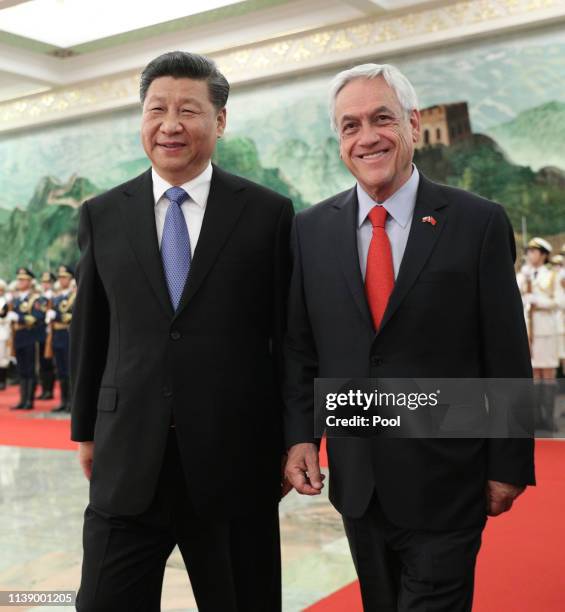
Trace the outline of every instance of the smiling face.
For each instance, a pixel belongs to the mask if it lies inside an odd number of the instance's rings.
[[[382,202],[398,190],[410,178],[415,144],[418,140],[420,132],[420,113],[416,110],[412,110],[408,118],[395,93],[382,76],[372,79],[358,78],[347,83],[338,94],[335,102],[335,117],[340,143],[340,156],[349,170],[355,177],[363,189],[376,201]]]
[[[167,76],[155,79],[149,87],[144,101],[141,133],[143,147],[157,173],[164,179],[173,185],[179,185],[199,175],[207,166],[213,153],[217,140],[224,132],[226,121],[225,109],[217,111],[210,101],[207,82],[203,80],[195,80],[187,78],[175,78]]]

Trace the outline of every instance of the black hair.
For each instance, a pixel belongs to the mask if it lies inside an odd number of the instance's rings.
[[[141,75],[140,88],[140,100],[143,105],[150,84],[157,78],[168,76],[175,78],[187,78],[207,81],[209,96],[211,102],[217,111],[224,107],[228,98],[230,87],[228,81],[218,69],[214,61],[202,55],[181,51],[174,51],[165,53],[152,60],[144,69]]]

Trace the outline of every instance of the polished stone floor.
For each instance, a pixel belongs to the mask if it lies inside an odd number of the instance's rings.
[[[74,451],[54,450],[0,446],[0,590],[28,589],[33,590],[76,590],[80,577],[82,516],[87,498],[87,482],[81,474]],[[281,519],[283,550],[283,608],[285,612],[298,611],[352,581],[355,577],[340,519],[325,497],[301,498],[294,491],[281,503]],[[165,611],[197,611],[181,556],[177,548],[168,560],[161,607]],[[69,607],[49,607],[50,610],[69,610]]]
[[[80,575],[82,515],[87,501],[88,486],[78,465],[75,451],[6,446],[0,445],[0,590],[77,590]],[[283,612],[298,612],[354,580],[355,576],[340,518],[330,505],[325,494],[316,498],[299,497],[294,491],[284,499],[280,506],[283,567]],[[180,553],[176,549],[168,560],[163,590],[162,607],[164,611],[197,611]],[[558,398],[555,413],[560,432],[536,432],[541,436],[565,438],[565,394]],[[67,418],[36,411],[28,417],[38,425],[38,420],[56,421]],[[69,607],[50,607],[50,610],[69,610]],[[0,417],[9,412],[2,404]],[[0,427],[8,422],[0,418]]]

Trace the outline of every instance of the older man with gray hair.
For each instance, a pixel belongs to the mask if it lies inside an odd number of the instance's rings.
[[[314,427],[313,378],[530,378],[531,372],[527,335],[514,273],[515,246],[512,229],[503,207],[462,190],[433,183],[413,165],[414,148],[420,136],[420,117],[416,95],[407,78],[391,65],[364,64],[337,74],[330,90],[330,121],[338,136],[341,159],[355,178],[356,186],[298,214],[293,224],[293,269],[288,308],[288,327],[285,345],[285,425],[288,454],[286,476],[300,494],[317,495],[323,486],[318,459],[319,437]],[[534,484],[533,441],[529,438],[394,439],[390,437],[327,437],[330,474],[330,500],[341,513],[361,587],[365,611],[471,611],[475,562],[486,518],[506,512],[526,486]]]

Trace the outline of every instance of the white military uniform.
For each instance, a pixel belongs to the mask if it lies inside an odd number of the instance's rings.
[[[532,368],[557,368],[559,364],[558,324],[557,315],[563,302],[563,289],[556,272],[545,265],[535,268],[526,264],[518,275],[518,283],[523,299],[525,316],[531,343]]]
[[[557,322],[558,344],[558,355],[560,360],[565,360],[565,266],[561,266],[559,270],[556,270],[557,276],[557,281],[560,286],[560,291],[558,295],[558,308],[556,312]]]

